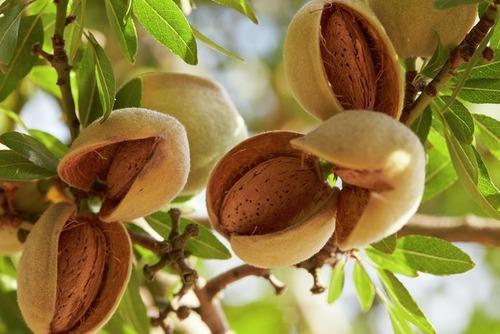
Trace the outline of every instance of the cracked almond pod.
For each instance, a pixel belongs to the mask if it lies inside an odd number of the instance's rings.
[[[477,17],[477,4],[462,5],[443,10],[435,9],[433,5],[436,0],[368,0],[367,2],[384,26],[399,56],[403,58],[414,57],[431,57],[436,49],[438,35],[443,47],[455,47],[461,42],[472,27]]]
[[[221,85],[214,81],[197,76],[179,73],[150,73],[140,76],[142,87],[142,93],[141,106],[153,110],[168,114],[176,118],[185,127],[189,142],[191,167],[187,183],[181,194],[187,196],[196,194],[205,188],[211,171],[219,159],[233,147],[247,137],[247,130],[243,119],[238,112],[226,91]]]
[[[23,317],[30,328],[35,334],[58,333],[95,333],[107,322],[116,309],[127,286],[132,266],[132,247],[126,228],[120,222],[102,223],[95,215],[83,216],[75,216],[75,205],[67,203],[57,203],[47,209],[34,226],[26,241],[24,251],[20,261],[18,273],[18,301]]]
[[[318,161],[313,157],[308,156],[290,146],[290,140],[302,136],[297,133],[281,131],[260,134],[250,138],[236,146],[221,159],[211,174],[207,189],[207,209],[212,226],[229,240],[233,251],[244,261],[254,266],[268,268],[288,266],[305,260],[319,251],[333,234],[335,226],[337,191],[331,188],[324,182],[318,169]]]
[[[339,196],[337,212],[336,240],[342,250],[364,247],[396,232],[404,225],[417,210],[423,194],[425,179],[425,153],[420,141],[409,128],[384,114],[358,110],[339,114],[322,123],[317,129],[302,137],[292,140],[292,146],[332,163],[336,174],[343,180],[343,187]]]
[[[398,119],[402,109],[404,94],[404,79],[395,50],[383,27],[369,7],[360,0],[316,0],[308,3],[296,14],[289,25],[284,48],[284,61],[288,82],[295,97],[304,109],[321,120],[325,120],[343,110],[359,109],[378,111]]]
[[[68,153],[61,161],[58,167],[58,173],[62,180],[73,187],[88,192],[97,180],[106,183],[106,192],[99,215],[100,219],[107,222],[130,220],[150,214],[163,206],[176,197],[185,185],[189,170],[189,150],[187,137],[183,126],[173,117],[142,108],[128,108],[113,111],[105,122],[96,121],[83,130],[73,143]]]

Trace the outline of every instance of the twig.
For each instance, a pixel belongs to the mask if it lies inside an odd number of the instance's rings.
[[[275,290],[276,294],[280,294],[284,292],[285,288],[285,285],[274,277],[271,273],[269,269],[259,268],[245,264],[231,269],[209,280],[203,288],[207,294],[207,298],[212,299],[221,291],[225,289],[229,285],[237,281],[250,276],[262,277],[269,281]]]
[[[72,18],[67,17],[68,0],[53,0],[57,7],[54,34],[52,38],[53,54],[46,53],[38,43],[33,46],[33,52],[48,61],[56,71],[58,76],[57,81],[61,94],[62,107],[71,135],[72,141],[78,135],[80,123],[76,115],[75,103],[73,98],[70,79],[70,73],[72,68],[69,62],[65,49],[64,32],[66,25],[72,22]]]
[[[500,247],[500,221],[493,219],[479,217],[471,215],[463,217],[444,217],[423,215],[417,214],[411,220],[397,235],[407,235],[412,234],[432,236],[441,238],[451,242],[475,242],[487,246]]]
[[[209,298],[205,290],[198,287],[195,287],[193,290],[198,298],[200,305],[197,311],[203,321],[208,327],[212,334],[225,334],[229,332],[229,327],[227,319],[223,311],[219,300]]]
[[[172,250],[172,246],[170,242],[166,241],[158,241],[146,235],[142,234],[132,231],[128,230],[129,235],[133,243],[141,246],[152,251],[153,252],[159,254],[166,254]]]
[[[488,8],[477,24],[475,25],[465,38],[456,48],[452,50],[449,58],[435,78],[424,88],[423,92],[417,99],[408,112],[408,117],[405,123],[410,126],[413,122],[417,120],[424,111],[430,104],[437,94],[451,78],[456,75],[456,70],[463,64],[469,61],[479,46],[490,30],[495,24],[498,14],[497,6],[500,4],[500,0],[495,0]]]

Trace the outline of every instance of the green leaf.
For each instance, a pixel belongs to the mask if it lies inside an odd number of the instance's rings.
[[[7,65],[10,61],[15,51],[18,38],[19,27],[22,15],[23,5],[16,5],[8,10],[3,16],[0,16],[0,64]]]
[[[28,131],[31,136],[35,138],[40,142],[56,157],[60,159],[68,152],[69,148],[64,144],[60,140],[49,133],[40,130],[34,129],[29,129]]]
[[[450,187],[457,181],[458,177],[454,169],[450,158],[448,154],[444,155],[435,148],[433,147],[427,150],[427,160],[426,171],[425,188],[422,202],[428,201]]]
[[[194,36],[199,40],[209,47],[218,52],[234,60],[243,61],[245,60],[232,51],[229,50],[223,47],[205,35],[203,34],[193,26],[191,26]]]
[[[14,53],[5,71],[0,71],[0,101],[4,100],[14,89],[20,80],[28,74],[33,66],[36,62],[37,58],[32,52],[32,46],[36,43],[43,44],[43,26],[39,15],[23,17],[21,20],[19,28],[18,38]]]
[[[500,104],[500,79],[470,79],[465,82],[464,86],[460,92],[459,97],[469,102],[483,104]]]
[[[424,333],[436,333],[433,327],[426,318],[408,291],[395,275],[386,270],[378,270],[379,276],[389,296],[394,303],[401,307],[409,321],[418,327]]]
[[[397,236],[396,234],[392,234],[378,242],[371,244],[372,247],[382,252],[390,254],[393,253],[396,247]]]
[[[37,166],[46,169],[46,170],[56,172],[59,160],[40,142],[36,139],[28,135],[12,131],[0,135],[0,142],[12,150],[30,161]]]
[[[99,100],[98,92],[95,73],[95,55],[90,46],[83,49],[80,61],[78,63],[78,67],[76,72],[76,76],[78,84],[78,110],[80,122],[84,128],[89,125],[89,124],[103,115],[102,107]]]
[[[334,303],[341,295],[343,290],[345,278],[345,271],[344,271],[346,260],[342,259],[337,262],[331,272],[330,281],[328,289],[328,295],[327,300],[329,304]]]
[[[439,72],[448,59],[450,51],[449,48],[444,48],[441,41],[439,34],[435,31],[435,38],[437,42],[437,46],[432,57],[424,66],[421,73],[428,78],[434,78]]]
[[[408,321],[406,320],[404,311],[397,305],[388,305],[387,307],[393,329],[394,334],[413,334],[413,332]]]
[[[496,159],[500,160],[500,121],[485,115],[475,114],[474,118],[476,126],[476,135],[479,140],[496,158]]]
[[[70,12],[75,18],[75,22],[74,22],[66,27],[65,32],[66,49],[70,63],[73,64],[78,51],[82,43],[83,30],[85,25],[86,12],[86,8],[87,0],[73,0],[72,3]]]
[[[4,324],[7,330],[2,333],[17,334],[22,334],[31,333],[22,317],[17,301],[17,296],[16,291],[6,291],[0,288],[0,300],[2,301],[0,304],[0,332]]]
[[[105,121],[112,111],[116,92],[115,80],[112,67],[110,62],[104,51],[95,38],[90,32],[88,38],[94,52],[96,82],[103,113],[102,121]]]
[[[358,299],[361,307],[364,312],[367,312],[371,307],[373,303],[375,295],[375,288],[371,280],[363,266],[357,260],[354,265],[353,274],[353,278],[354,284],[357,294]]]
[[[227,259],[231,257],[229,250],[215,237],[209,229],[188,219],[182,218],[180,222],[180,230],[183,231],[188,224],[197,224],[199,227],[199,234],[197,237],[190,239],[186,246],[186,250],[190,252],[195,256],[207,259]],[[165,212],[157,212],[145,218],[146,220],[152,228],[164,238],[167,239],[170,233],[172,223],[169,214]]]
[[[121,49],[128,59],[130,63],[134,63],[136,58],[138,41],[137,40],[137,34],[134,22],[131,17],[127,15],[128,6],[126,0],[105,0],[105,5],[109,23],[114,33],[118,40]]]
[[[483,61],[474,66],[467,79],[496,79],[500,78],[500,54],[498,53],[500,50],[495,50],[495,58],[491,61]],[[456,72],[459,73],[463,73],[465,69],[462,69]]]
[[[413,277],[418,276],[418,272],[406,263],[403,259],[395,257],[393,254],[388,254],[377,250],[371,247],[364,250],[368,256],[373,263],[379,268],[388,270],[392,272],[402,274],[406,276]]]
[[[494,218],[500,219],[500,193],[496,186],[492,183],[488,172],[479,154],[473,146],[459,143],[455,138],[447,134],[446,138],[448,145],[451,158],[455,169],[458,175],[460,180],[474,201],[482,208],[485,213]]]
[[[416,270],[435,275],[448,275],[462,273],[470,270],[474,267],[474,263],[468,255],[452,244],[447,241],[433,237],[411,235],[400,238],[397,242],[397,248],[394,255],[403,257],[408,264]]]
[[[463,143],[468,144],[472,143],[474,132],[474,122],[471,114],[463,104],[456,100],[453,100],[449,106],[443,111],[443,115],[448,126],[452,131],[454,135],[459,141]],[[451,98],[447,96],[443,97],[435,98],[436,105],[442,108],[449,103]]]
[[[116,98],[115,104],[115,108],[118,109],[132,107],[140,107],[142,98],[142,82],[140,78],[134,78],[122,86],[117,93]]]
[[[168,48],[175,54],[181,57],[186,63],[194,65],[198,63],[196,40],[189,24],[179,7],[171,0],[133,0],[133,11],[140,24],[157,40],[162,44]]]
[[[212,1],[225,7],[231,8],[237,11],[246,16],[256,24],[258,24],[258,20],[255,14],[248,1],[246,0],[212,0]]]
[[[150,323],[146,308],[139,292],[140,286],[140,275],[137,269],[133,268],[129,283],[118,308],[116,314],[119,318],[121,323],[129,324],[134,331],[139,334],[148,334],[150,331]]]
[[[10,150],[0,150],[0,180],[12,181],[21,180],[34,180],[48,178],[56,175],[56,173],[37,166],[22,156]]]
[[[422,144],[425,144],[431,127],[432,121],[432,112],[430,108],[426,108],[422,115],[412,124],[411,128],[413,132],[417,135],[420,140]]]

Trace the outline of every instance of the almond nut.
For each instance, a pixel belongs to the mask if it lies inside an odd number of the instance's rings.
[[[336,203],[336,192],[323,181],[317,168],[317,160],[291,147],[289,141],[302,135],[296,133],[277,131],[254,136],[238,145],[223,157],[211,174],[207,190],[207,206],[211,223],[214,228],[228,238],[235,253],[247,263],[260,267],[277,267],[293,265],[310,257],[320,250],[332,235],[335,227]]]
[[[337,220],[337,243],[342,250],[364,247],[398,231],[411,217],[416,212],[423,194],[425,179],[425,153],[421,143],[411,130],[399,122],[381,113],[369,112],[365,110],[352,110],[334,116],[307,135],[292,140],[292,146],[333,164],[345,184],[339,197]],[[354,188],[348,184],[353,184],[359,188]]]
[[[23,316],[27,324],[34,333],[85,333],[96,332],[104,325],[114,312],[126,288],[131,271],[132,263],[131,243],[127,231],[120,222],[103,223],[94,215],[80,217],[75,215],[76,207],[68,203],[53,204],[40,218],[27,238],[24,251],[19,264],[18,281],[18,302]]]
[[[138,108],[114,110],[105,122],[97,121],[83,129],[68,153],[61,161],[58,167],[58,173],[62,180],[73,187],[88,192],[97,181],[106,184],[106,192],[99,216],[102,221],[119,221],[135,219],[154,212],[177,196],[186,183],[189,170],[189,150],[187,137],[184,128],[175,118],[149,110]]]
[[[295,16],[289,26],[284,48],[285,69],[290,87],[295,97],[304,109],[324,121],[338,112],[348,109],[358,109],[378,111],[398,119],[402,109],[404,94],[404,79],[395,51],[381,24],[370,9],[361,0],[315,0],[306,4]]]

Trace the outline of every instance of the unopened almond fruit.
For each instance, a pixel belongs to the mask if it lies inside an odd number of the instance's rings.
[[[247,137],[247,130],[244,122],[226,91],[221,85],[214,81],[197,76],[179,73],[149,73],[140,76],[142,87],[141,107],[161,112],[175,117],[185,127],[189,142],[191,167],[187,183],[182,191],[181,195],[187,196],[196,194],[205,188],[211,171],[218,160],[234,146]]]
[[[369,7],[360,0],[315,0],[306,4],[295,16],[289,25],[284,48],[284,59],[287,78],[293,94],[304,109],[320,119],[325,120],[343,110],[360,109],[377,111],[398,119],[402,109],[404,94],[404,81],[396,53],[381,24]]]
[[[425,179],[425,152],[419,140],[410,129],[387,115],[363,110],[350,110],[331,117],[310,133],[291,141],[292,146],[333,164],[335,173],[342,179],[343,185],[338,201],[337,212],[336,241],[341,250],[364,247],[396,232],[404,225],[417,210],[423,194]]]
[[[333,234],[335,227],[337,192],[325,183],[318,168],[318,160],[290,146],[290,140],[302,136],[297,133],[278,131],[265,133],[250,138],[235,147],[223,157],[212,172],[207,189],[207,207],[212,226],[219,232],[228,238],[235,253],[244,261],[255,266],[268,268],[293,265],[306,259],[318,252]]]
[[[59,203],[52,206],[42,215],[31,231],[26,241],[25,248],[19,264],[18,281],[18,302],[23,316],[27,324],[35,334],[56,333],[95,333],[108,321],[118,305],[127,285],[130,276],[132,264],[132,251],[130,239],[124,226],[119,222],[103,223],[95,215],[77,216],[75,206],[67,203]]]
[[[106,185],[106,192],[99,215],[102,221],[120,221],[133,219],[147,215],[160,208],[178,195],[185,185],[189,171],[189,145],[184,127],[173,117],[142,108],[128,108],[114,111],[106,121],[97,120],[82,131],[72,145],[69,152],[61,161],[58,167],[58,173],[62,180],[73,187],[88,192],[97,181]]]
[[[368,4],[384,26],[399,56],[403,58],[414,57],[431,57],[435,51],[438,41],[446,48],[455,47],[461,42],[472,27],[477,17],[477,3],[464,4],[446,9],[434,9],[435,0],[367,0]]]

